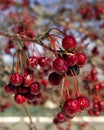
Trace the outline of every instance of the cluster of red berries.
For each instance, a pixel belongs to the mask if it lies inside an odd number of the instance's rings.
[[[92,107],[88,110],[88,114],[92,116],[99,116],[101,112],[104,112],[104,95],[103,91],[104,87],[104,82],[99,82],[97,76],[97,72],[95,68],[94,67],[86,77],[85,76],[84,83],[84,89],[87,91],[88,95],[91,95],[90,98],[91,96],[92,104],[91,103]]]
[[[58,56],[53,62],[53,68],[54,72],[50,73],[49,78],[49,83],[53,85],[59,85],[61,81],[65,76],[66,75],[71,76],[71,77],[79,74],[79,69],[85,65],[87,60],[86,55],[83,53],[76,53],[76,51],[75,50],[77,45],[74,36],[72,36],[68,35],[70,36],[65,36],[62,40],[62,46],[65,50],[64,54]],[[90,107],[90,103],[89,99],[85,96],[79,95],[78,94],[76,98],[68,97],[64,99],[64,104],[63,102],[60,106],[61,110],[54,119],[53,122],[56,124],[64,122],[68,119],[72,119],[77,113],[89,108]]]
[[[38,71],[40,69],[37,69],[39,65],[41,69],[42,67],[43,73],[46,69],[48,72],[53,71],[49,74],[48,79],[50,84],[54,86],[56,86],[60,84],[63,79],[65,80],[66,76],[71,77],[73,77],[79,74],[80,68],[84,66],[86,64],[87,60],[87,58],[85,54],[81,52],[81,53],[76,51],[77,43],[75,38],[71,35],[66,35],[62,40],[62,49],[61,51],[55,50],[55,51],[57,54],[52,63],[52,59],[45,57],[37,57],[33,55],[34,56],[29,56],[26,61],[26,66],[24,66],[25,69],[20,72],[23,74],[20,74],[17,70],[18,66],[16,64],[16,71],[15,73],[13,72],[10,78],[10,80],[9,84],[5,86],[5,91],[8,93],[14,94],[14,99],[16,103],[21,104],[25,103],[27,100],[31,105],[31,101],[35,105],[41,96],[41,85],[39,81],[38,76],[34,81],[34,71]],[[79,94],[78,93],[76,88],[76,93],[74,94],[78,97],[75,98],[71,97],[68,95],[69,91],[68,89],[67,92],[64,97],[61,105],[60,106],[61,112],[57,114],[57,115],[54,120],[54,122],[61,123],[65,121],[67,120],[65,119],[72,119],[77,113],[82,111],[86,109],[90,106],[90,102],[88,98]],[[20,55],[23,50],[20,49],[16,51],[19,53]],[[21,58],[19,61],[23,63]],[[38,72],[35,73],[38,74]],[[61,99],[60,102],[61,104]]]
[[[80,14],[81,14],[83,19],[90,19],[94,18],[98,20],[102,19],[101,18],[101,14],[102,16],[104,13],[104,7],[100,4],[99,3],[95,5],[87,5],[87,6],[82,8],[82,6],[79,10]]]
[[[88,98],[84,96],[80,96],[75,99],[76,98],[70,98],[66,99],[65,103],[64,101],[64,106],[60,106],[61,108],[61,112],[58,113],[53,120],[53,121],[55,124],[62,123],[73,118],[77,113],[85,110],[89,108],[90,106],[90,102]]]
[[[18,72],[12,74],[10,78],[10,82],[9,84],[5,86],[5,90],[7,94],[8,93],[15,94],[14,99],[18,104],[22,104],[25,103],[26,100],[34,103],[36,102],[36,100],[40,99],[41,95],[42,95],[40,91],[41,86],[40,82],[34,80],[34,71],[37,67],[39,64],[41,68],[42,66],[42,69],[47,68],[50,66],[51,62],[50,63],[50,58],[42,57],[29,56],[27,59],[26,64],[28,67],[24,69],[24,70],[23,74],[19,74]]]
[[[62,79],[65,74],[69,76],[71,76],[78,75],[80,70],[79,68],[84,66],[86,64],[87,60],[87,58],[85,54],[83,53],[76,53],[75,48],[76,50],[77,43],[74,37],[75,36],[67,35],[69,36],[65,36],[62,40],[62,46],[65,50],[63,54],[61,56],[60,53],[58,57],[56,57],[56,58],[53,62],[53,66],[54,72],[50,73],[49,78],[49,80],[50,84],[55,85],[61,84],[60,83]]]

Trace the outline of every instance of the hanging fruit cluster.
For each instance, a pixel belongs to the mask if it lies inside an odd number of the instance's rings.
[[[42,37],[38,40],[37,39],[37,43],[41,45],[48,50],[53,53],[52,57],[46,57],[39,54],[39,56],[35,56],[34,53],[34,44],[32,49],[31,47],[32,55],[27,54],[29,53],[24,53],[24,50],[20,47],[20,43],[17,44],[18,48],[15,53],[14,55],[13,62],[13,69],[12,74],[11,74],[9,83],[5,87],[5,92],[7,93],[14,94],[14,99],[17,104],[24,104],[26,101],[32,103],[30,104],[34,104],[41,99],[42,101],[42,84],[41,79],[37,76],[39,71],[42,69],[42,73],[45,70],[47,70],[49,84],[56,87],[60,86],[62,87],[58,90],[62,93],[58,96],[60,96],[59,104],[59,112],[55,118],[53,123],[61,123],[67,120],[68,119],[72,119],[76,114],[89,108],[90,106],[90,102],[88,98],[80,93],[78,87],[77,75],[80,73],[80,68],[81,68],[86,64],[87,60],[86,54],[82,52],[78,52],[76,48],[77,48],[77,43],[75,37],[71,35],[66,35],[56,28],[59,32],[61,32],[63,36],[61,40],[61,45],[57,44],[56,39],[50,32],[54,29],[51,29]],[[75,91],[74,96],[71,96],[70,92],[70,88],[69,79],[73,77]],[[43,43],[44,38],[49,40],[51,47],[48,46]]]

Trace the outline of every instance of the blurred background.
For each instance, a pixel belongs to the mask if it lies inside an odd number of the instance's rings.
[[[0,0],[0,130],[39,130],[99,130],[97,129],[103,130],[104,128],[104,70],[104,0],[49,0]],[[16,53],[17,48],[21,47],[23,51],[23,59],[26,59],[27,54],[32,55],[39,57],[45,57],[52,58],[52,53],[41,45],[37,44],[33,45],[33,42],[28,41],[21,41],[16,34],[23,36],[25,38],[38,39],[52,28],[57,28],[56,30],[52,29],[52,37],[55,33],[55,38],[53,41],[57,42],[58,47],[62,48],[62,44],[61,46],[63,36],[61,32],[66,35],[71,35],[75,38],[77,43],[77,47],[76,52],[84,52],[87,57],[87,64],[80,68],[80,72],[77,76],[78,82],[78,88],[81,94],[86,95],[89,99],[91,103],[90,108],[78,114],[72,119],[64,122],[60,122],[56,123],[54,120],[59,110],[59,106],[58,97],[60,97],[62,83],[57,86],[59,87],[55,87],[48,82],[48,77],[51,71],[50,65],[46,66],[44,67],[40,65],[36,69],[34,73],[34,79],[40,83],[41,89],[41,93],[34,102],[27,101],[25,108],[23,105],[18,105],[14,100],[14,95],[16,90],[11,90],[13,91],[8,93],[9,89],[5,87],[10,81],[10,76],[12,72],[16,71],[16,66],[17,62],[19,62],[17,66],[21,73],[21,60]],[[70,89],[69,91],[71,96],[74,97],[75,93],[74,82],[72,77],[69,77]],[[33,123],[37,128],[30,129],[29,125],[29,121],[30,113],[33,119]],[[49,39],[43,40],[45,45],[51,48],[51,43]],[[17,42],[15,39],[11,40],[11,34],[15,34],[15,38],[19,39]]]

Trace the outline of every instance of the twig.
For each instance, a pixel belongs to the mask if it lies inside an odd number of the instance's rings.
[[[35,130],[39,130],[37,128],[33,123],[32,118],[30,112],[29,112],[27,107],[25,103],[23,106],[27,116],[28,116],[30,122],[29,126],[29,130],[33,130],[34,127]]]

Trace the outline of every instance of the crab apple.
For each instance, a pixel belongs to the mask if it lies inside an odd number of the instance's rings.
[[[94,91],[99,91],[100,89],[100,85],[96,84],[95,83],[93,87]]]
[[[79,102],[81,110],[88,109],[90,106],[90,101],[87,97],[83,96],[81,96],[77,98],[78,103]]]
[[[25,87],[29,87],[32,82],[34,82],[34,79],[33,75],[29,74],[25,76],[23,76],[23,82],[24,80],[23,84]]]
[[[30,93],[36,95],[38,95],[40,92],[40,86],[38,82],[33,82],[30,86]]]
[[[22,74],[21,76],[19,73],[15,73],[11,75],[10,79],[10,83],[14,86],[20,86],[22,84],[23,80]]]
[[[103,89],[104,87],[104,82],[100,82],[102,83],[99,83],[100,88]]]
[[[56,117],[58,120],[58,121],[62,122],[65,121],[65,118],[62,112],[59,112]]]
[[[17,93],[14,97],[15,102],[18,104],[24,104],[26,101],[25,95],[24,97],[22,94]]]
[[[65,59],[61,57],[57,57],[53,62],[53,67],[56,72],[62,74],[66,72],[67,72],[68,68],[68,64],[66,60],[63,60]]]
[[[65,50],[72,51],[76,48],[76,41],[74,37],[75,36],[67,35],[69,36],[65,36],[62,40],[62,45]]]
[[[64,104],[64,112],[67,114],[65,115],[72,116],[77,113],[80,109],[80,104],[77,99],[69,98],[71,99],[67,99]]]
[[[9,84],[4,87],[5,92],[9,94],[9,93],[12,94],[16,94],[18,91],[18,87],[13,86],[12,84]]]
[[[27,64],[28,68],[32,70],[36,68],[38,64],[38,58],[34,56],[32,57],[28,57],[27,62]]]
[[[67,62],[69,67],[70,66],[74,66],[77,62],[78,59],[76,55],[74,54],[70,55],[66,55],[65,59]]]
[[[51,72],[53,73],[50,73],[48,79],[49,83],[55,86],[59,85],[60,84],[63,77],[64,76],[62,76],[59,74],[55,72]]]
[[[87,62],[87,58],[85,54],[83,53],[77,53],[76,55],[78,59],[77,64],[79,67],[83,67],[86,63]]]
[[[39,60],[39,65],[42,67],[47,67],[51,66],[51,59],[46,57],[40,57]]]

